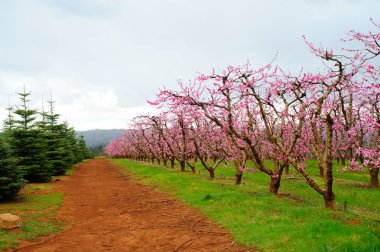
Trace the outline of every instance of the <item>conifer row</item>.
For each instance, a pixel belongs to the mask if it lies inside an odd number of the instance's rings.
[[[64,175],[69,168],[85,159],[92,158],[92,154],[87,147],[83,137],[77,137],[73,128],[69,126],[67,122],[60,122],[60,115],[55,112],[55,102],[51,99],[48,103],[48,111],[40,111],[30,108],[29,103],[30,92],[26,92],[25,87],[23,92],[17,93],[21,104],[7,107],[7,117],[4,122],[2,132],[0,132],[0,200],[8,199],[16,195],[26,182],[48,182],[55,175]]]

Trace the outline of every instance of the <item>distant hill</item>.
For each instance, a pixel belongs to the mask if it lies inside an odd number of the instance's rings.
[[[122,135],[125,131],[125,129],[93,129],[95,130],[78,131],[75,133],[79,136],[83,135],[84,138],[88,147],[92,148],[100,146],[106,146],[110,141],[111,140],[117,138]]]

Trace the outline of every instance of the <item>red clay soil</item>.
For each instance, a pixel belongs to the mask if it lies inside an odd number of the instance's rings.
[[[75,251],[206,251],[254,251],[236,244],[228,231],[213,223],[196,210],[162,193],[157,192],[154,188],[140,184],[126,174],[122,173],[121,169],[106,159],[94,159],[79,166],[70,178],[62,182],[61,187],[64,194],[62,207],[58,213],[58,220],[67,224],[63,232],[43,238],[41,242],[34,244],[23,243],[17,251],[39,251],[43,252],[60,251],[70,252]]]

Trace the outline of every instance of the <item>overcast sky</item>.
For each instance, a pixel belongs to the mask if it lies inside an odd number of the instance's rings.
[[[18,104],[17,92],[22,90],[24,83],[27,90],[32,92],[31,107],[40,109],[43,95],[46,99],[52,94],[57,103],[57,111],[73,126],[78,130],[98,128],[126,128],[131,118],[137,114],[152,111],[146,104],[146,99],[152,99],[160,86],[175,87],[177,78],[187,80],[199,72],[209,73],[213,68],[220,69],[228,65],[244,64],[248,59],[254,65],[266,64],[279,52],[276,63],[286,69],[296,70],[302,68],[311,69],[316,66],[316,59],[310,54],[301,37],[305,34],[309,40],[333,48],[341,48],[340,38],[350,29],[365,31],[373,29],[369,20],[370,16],[379,22],[380,1],[375,0],[217,0],[31,0],[0,0],[0,120],[5,119],[7,103]]]

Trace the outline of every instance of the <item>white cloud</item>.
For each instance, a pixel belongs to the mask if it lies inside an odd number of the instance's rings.
[[[321,1],[301,0],[287,1],[283,0],[259,1],[238,0],[234,1],[218,0],[143,0],[139,1],[105,0],[13,0],[0,2],[0,119],[4,118],[4,108],[10,99],[12,104],[17,103],[16,91],[21,91],[24,83],[32,93],[33,106],[40,107],[41,96],[49,97],[51,91],[62,114],[77,128],[88,129],[126,125],[130,114],[146,109],[145,99],[152,99],[160,86],[176,87],[176,79],[189,79],[197,72],[208,72],[214,67],[218,69],[230,64],[242,64],[248,59],[256,65],[267,63],[279,51],[276,62],[285,68],[298,69],[303,66],[312,70],[317,63],[301,39],[301,35],[305,35],[312,41],[339,48],[339,38],[352,28],[365,31],[372,28],[368,17],[377,18],[380,1],[374,0],[355,1],[351,0],[325,0]]]
[[[73,105],[78,108],[83,109],[87,109],[94,112],[111,110],[112,109],[116,109],[117,107],[117,102],[118,98],[114,93],[112,90],[107,90],[103,91],[90,91],[84,94],[77,98],[73,101]]]

